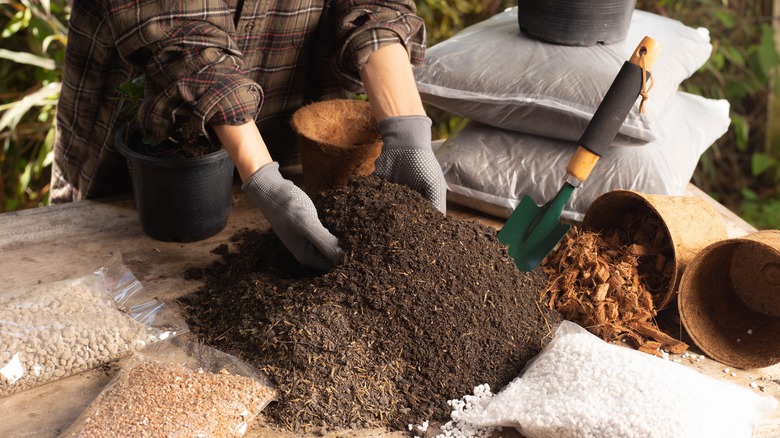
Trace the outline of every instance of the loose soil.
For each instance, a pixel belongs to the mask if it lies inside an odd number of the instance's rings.
[[[409,424],[448,421],[451,409],[446,402],[472,393],[475,386],[486,383],[496,391],[516,377],[528,360],[541,351],[561,317],[557,311],[543,308],[536,302],[547,279],[541,269],[528,273],[520,272],[496,237],[496,231],[477,222],[445,217],[411,189],[370,176],[351,179],[347,187],[329,190],[314,198],[322,223],[338,237],[343,254],[340,263],[327,273],[319,275],[300,267],[271,230],[243,230],[232,237],[232,243],[214,249],[223,259],[206,267],[188,270],[188,278],[203,280],[204,286],[181,300],[190,328],[208,344],[242,358],[266,372],[279,388],[279,400],[264,410],[265,423],[296,431],[325,431],[352,428],[386,427],[406,431]]]
[[[188,136],[180,135],[175,136],[158,143],[145,139],[137,125],[132,125],[132,130],[126,131],[125,138],[127,143],[130,148],[137,153],[151,157],[163,159],[172,158],[198,158],[219,151],[222,147],[220,143],[215,144],[210,141],[209,138],[203,135],[192,135]],[[213,133],[211,138],[217,138]]]

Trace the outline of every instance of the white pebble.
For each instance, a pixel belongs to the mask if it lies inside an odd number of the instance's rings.
[[[75,279],[41,284],[12,291],[5,291],[0,299],[0,326],[0,343],[3,353],[20,353],[21,375],[6,376],[0,384],[0,398],[5,396],[105,364],[118,357],[130,354],[133,350],[125,341],[145,342],[151,333],[156,331],[119,308],[112,295],[116,291],[106,290],[98,285],[108,281],[107,273],[101,272]],[[0,373],[4,372],[6,363],[5,354],[0,354]],[[126,332],[130,335],[124,341],[119,335]],[[122,286],[130,288],[127,282]]]

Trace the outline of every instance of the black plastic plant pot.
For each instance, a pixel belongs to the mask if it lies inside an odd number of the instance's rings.
[[[541,40],[555,44],[577,46],[591,46],[599,43],[608,44],[621,41],[626,38],[636,0],[519,0],[518,5],[518,22],[522,31]]]
[[[128,161],[133,181],[134,193],[141,226],[146,235],[161,241],[192,242],[206,239],[218,233],[225,228],[230,214],[234,165],[225,148],[198,158],[158,158],[140,154],[127,145],[126,125],[117,130],[115,141],[116,148]]]

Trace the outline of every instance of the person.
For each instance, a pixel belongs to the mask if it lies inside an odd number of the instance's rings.
[[[114,130],[124,121],[115,87],[144,73],[144,98],[139,113],[140,123],[148,137],[160,140],[168,137],[181,122],[207,135],[215,135],[231,156],[242,182],[242,190],[270,223],[272,229],[300,263],[326,271],[340,260],[338,240],[321,224],[311,198],[279,172],[280,166],[295,162],[295,140],[288,121],[294,111],[309,102],[366,92],[383,141],[383,149],[376,161],[376,174],[396,183],[408,185],[430,200],[442,213],[446,213],[444,176],[431,148],[431,120],[426,115],[411,68],[422,61],[425,50],[425,25],[412,0],[390,1],[365,0],[307,1],[209,0],[174,2],[154,0],[116,0],[100,2],[73,0],[57,121],[51,191],[51,204],[99,197],[131,190],[126,161],[113,147]]]

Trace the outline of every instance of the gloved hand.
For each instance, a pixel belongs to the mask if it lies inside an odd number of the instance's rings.
[[[379,123],[378,128],[384,144],[380,155],[375,162],[376,169],[375,174],[392,182],[405,185],[419,192],[433,204],[441,213],[446,213],[446,184],[441,167],[434,155],[431,145],[431,119],[426,116],[400,116],[388,118]]]
[[[242,185],[242,189],[254,205],[259,208],[269,222],[271,227],[286,247],[301,264],[321,270],[326,272],[340,260],[340,254],[337,238],[324,227],[318,218],[316,209],[311,199],[300,188],[280,174],[278,162],[272,162],[260,168]]]

